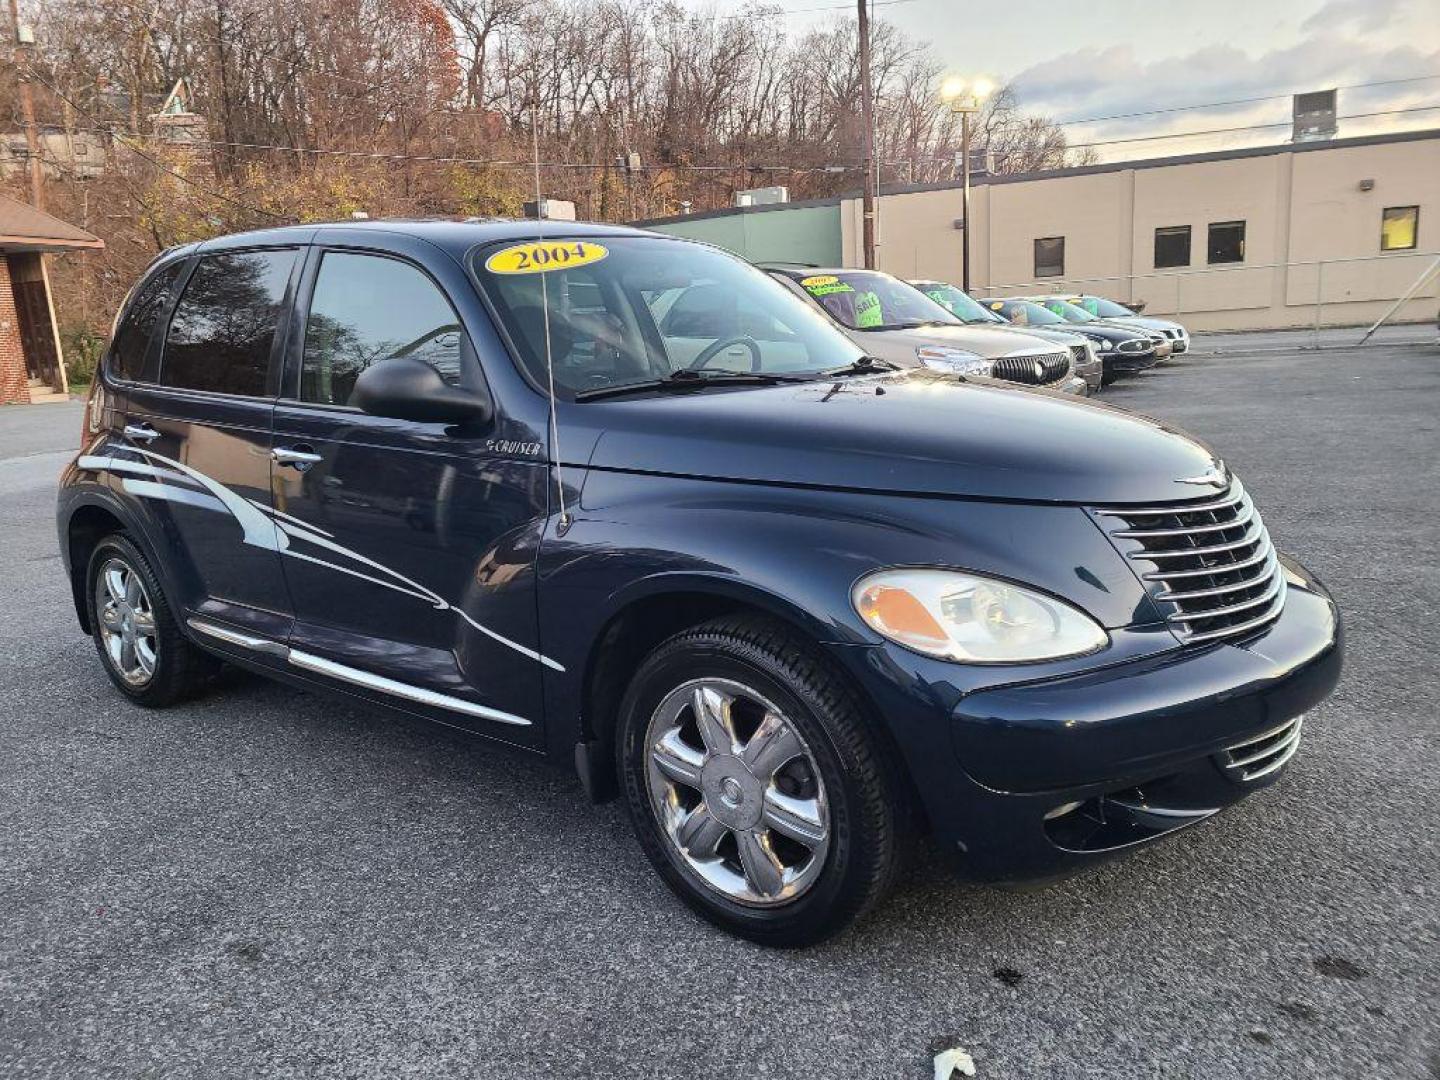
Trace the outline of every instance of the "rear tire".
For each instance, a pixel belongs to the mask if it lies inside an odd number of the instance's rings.
[[[116,687],[131,700],[146,707],[164,707],[195,695],[220,667],[218,660],[194,646],[182,633],[152,567],[140,549],[124,534],[113,534],[100,539],[92,553],[85,573],[92,635],[104,669]]]
[[[901,784],[884,745],[870,729],[855,695],[802,638],[779,623],[756,617],[725,617],[686,631],[661,644],[640,666],[621,704],[616,741],[617,762],[638,840],[658,873],[687,905],[714,924],[758,943],[783,947],[809,946],[841,931],[875,905],[887,892],[901,862],[900,835],[906,818]]]

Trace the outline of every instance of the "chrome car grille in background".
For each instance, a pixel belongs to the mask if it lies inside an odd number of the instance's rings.
[[[1076,368],[1088,362],[1087,351],[1085,345],[1075,345],[1069,347],[1072,363]]]
[[[1227,776],[1240,783],[1255,782],[1278,771],[1293,757],[1299,746],[1304,717],[1301,716],[1243,742],[1228,747],[1217,756],[1218,763]]]
[[[1240,481],[1232,478],[1224,496],[1142,508],[1109,508],[1096,510],[1097,519],[1126,557],[1133,561],[1152,598],[1158,603],[1178,637],[1190,643],[1238,636],[1261,628],[1278,617],[1285,600],[1285,579],[1266,529]]]
[[[1072,367],[1068,351],[1024,356],[1003,357],[995,361],[993,373],[994,378],[1032,385],[1047,385],[1068,376]]]

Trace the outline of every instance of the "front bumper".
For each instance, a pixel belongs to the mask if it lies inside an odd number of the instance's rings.
[[[1118,350],[1104,354],[1103,359],[1107,373],[1118,374],[1130,374],[1146,370],[1156,365],[1159,361],[1156,353],[1152,348],[1143,351],[1133,352],[1122,352]]]
[[[1137,659],[1048,679],[990,687],[963,694],[936,723],[947,723],[954,763],[943,777],[930,764],[911,761],[912,775],[939,845],[955,854],[960,874],[974,879],[1008,881],[1058,876],[1196,822],[1276,781],[1299,743],[1301,728],[1291,723],[1328,696],[1340,676],[1343,649],[1341,624],[1333,602],[1319,585],[1303,575],[1289,589],[1283,614],[1259,634],[1230,643],[1174,648]]]

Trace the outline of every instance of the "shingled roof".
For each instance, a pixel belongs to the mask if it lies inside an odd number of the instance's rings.
[[[0,251],[62,251],[80,249],[103,249],[104,242],[89,232],[0,193]]]

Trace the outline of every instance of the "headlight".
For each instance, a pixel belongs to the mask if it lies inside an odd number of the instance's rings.
[[[1089,361],[1093,362],[1099,357],[1100,349],[1096,342],[1087,338],[1085,341],[1085,350]]]
[[[862,620],[879,634],[903,646],[928,655],[966,663],[1015,663],[1054,659],[1094,652],[1109,641],[1105,631],[1085,614],[1055,598],[1000,581],[958,571],[931,569],[882,570],[862,578],[853,589],[852,601]]]
[[[964,375],[990,376],[993,371],[994,363],[976,354],[952,347],[938,346],[921,346],[916,349],[916,355],[924,367],[942,371]]]

